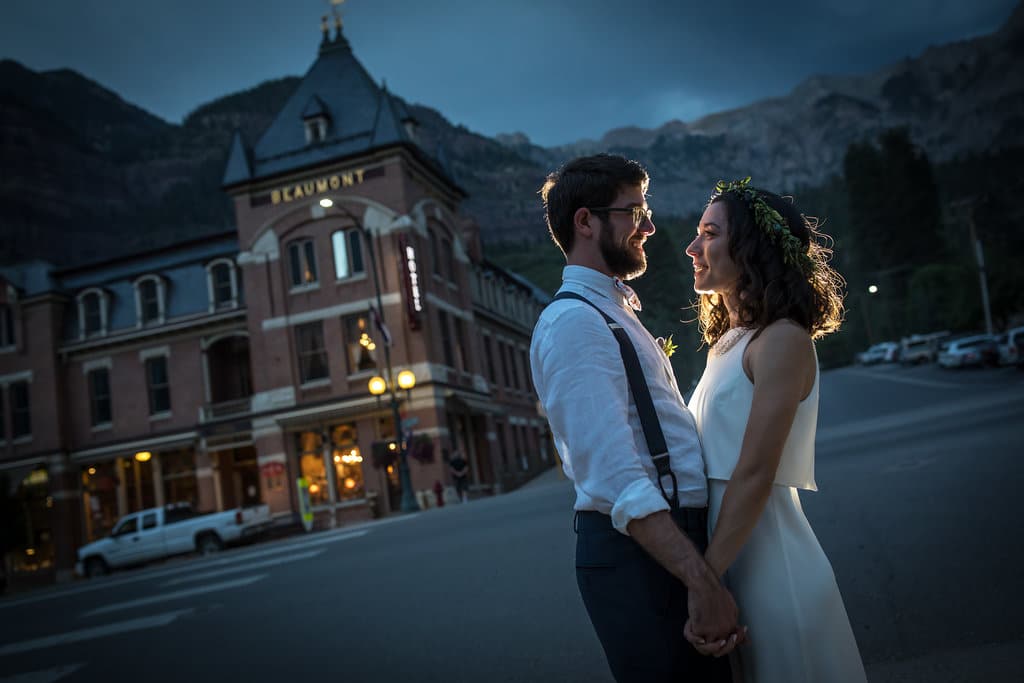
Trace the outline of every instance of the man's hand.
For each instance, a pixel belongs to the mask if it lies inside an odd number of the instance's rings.
[[[702,654],[718,657],[726,655],[746,640],[747,628],[738,624],[738,609],[732,596],[719,582],[698,588],[690,588],[688,592],[688,606],[689,618],[684,627],[684,634],[688,641]]]

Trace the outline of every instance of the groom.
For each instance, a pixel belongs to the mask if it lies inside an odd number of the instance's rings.
[[[650,177],[639,163],[617,156],[602,154],[573,160],[548,177],[541,190],[550,234],[567,259],[560,291],[582,295],[626,331],[637,353],[668,448],[679,501],[674,500],[670,483],[663,493],[631,394],[618,344],[603,316],[585,301],[557,299],[542,312],[533,334],[530,359],[533,381],[547,414],[565,472],[575,485],[576,568],[579,591],[617,681],[731,681],[727,658],[702,657],[684,638],[684,625],[706,643],[704,649],[720,656],[729,652],[743,639],[735,602],[703,557],[707,544],[707,490],[701,449],[692,417],[686,409],[665,353],[638,319],[639,299],[623,281],[640,276],[646,269],[645,241],[656,231],[645,197]]]

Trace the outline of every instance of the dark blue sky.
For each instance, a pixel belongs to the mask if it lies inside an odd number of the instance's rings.
[[[674,118],[690,122],[700,116],[786,93],[811,74],[866,73],[935,45],[993,32],[1009,17],[1017,0],[783,0],[767,3],[628,0],[527,0],[499,3],[482,0],[347,0],[342,7],[346,34],[369,73],[407,100],[436,108],[452,121],[484,134],[521,131],[544,146],[598,137],[611,128],[628,125],[654,127]],[[179,0],[93,0],[75,3],[5,3],[0,26],[0,57],[12,58],[38,71],[69,66],[113,90],[126,99],[174,123],[204,102],[275,77],[303,74],[314,59],[319,38],[319,17],[329,10],[328,0]]]

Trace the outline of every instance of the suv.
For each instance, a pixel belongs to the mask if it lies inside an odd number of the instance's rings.
[[[1009,330],[1003,335],[1000,336],[999,356],[999,365],[1016,365],[1024,367],[1024,327],[1017,327]]]
[[[946,331],[921,335],[912,335],[901,340],[900,360],[904,365],[932,362],[937,359],[939,351],[939,343],[950,335]]]
[[[866,351],[857,354],[857,361],[865,365],[883,362],[887,363],[894,362],[898,359],[900,351],[900,345],[894,342],[883,342],[872,346]]]

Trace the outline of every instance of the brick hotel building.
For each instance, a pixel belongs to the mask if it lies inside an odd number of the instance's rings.
[[[416,387],[396,393],[409,438],[412,487],[424,503],[437,483],[451,484],[446,460],[458,449],[470,463],[471,491],[483,496],[509,490],[554,464],[553,449],[530,382],[527,351],[532,327],[547,297],[528,282],[483,258],[477,226],[458,212],[465,194],[440,162],[417,144],[416,123],[402,102],[377,85],[354,56],[339,26],[324,34],[317,59],[268,129],[251,146],[235,135],[223,183],[234,203],[237,229],[114,260],[64,268],[37,261],[0,268],[0,483],[16,504],[24,534],[7,561],[16,574],[35,571],[64,581],[71,574],[78,545],[106,534],[119,516],[144,508],[186,500],[205,512],[264,502],[282,525],[297,519],[297,478],[307,478],[317,526],[329,526],[396,512],[402,493],[394,451],[396,431],[388,396],[370,395],[368,379],[387,375],[383,352],[388,343],[393,371],[412,370]]]

